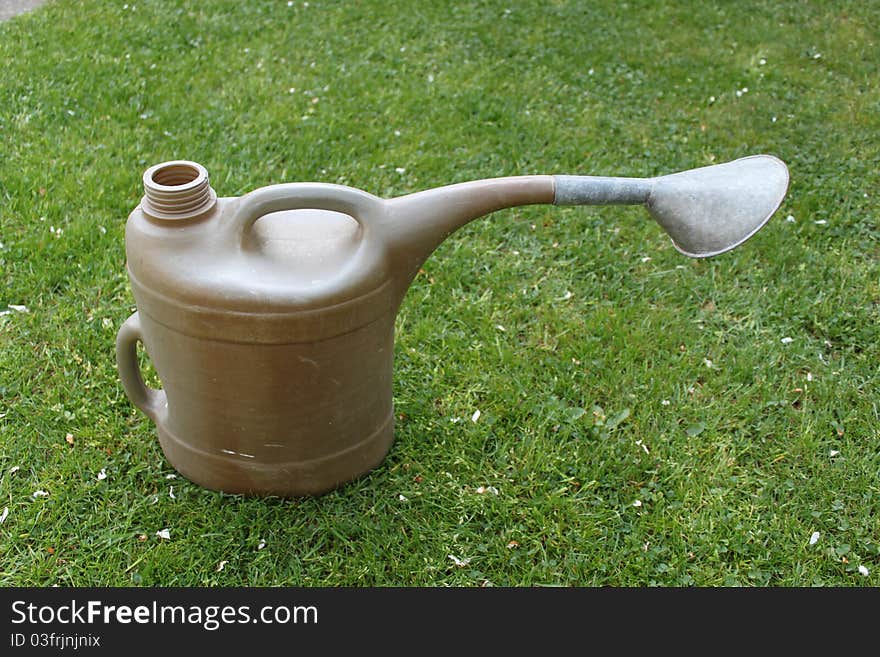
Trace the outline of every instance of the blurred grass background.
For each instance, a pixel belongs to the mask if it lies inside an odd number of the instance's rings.
[[[91,1],[57,1],[0,25],[0,277],[0,459],[0,585],[25,585],[662,585],[874,586],[880,573],[880,431],[878,427],[878,167],[880,163],[877,4],[858,2],[481,2]],[[465,227],[439,248],[412,287],[398,318],[395,376],[398,440],[385,462],[367,477],[318,499],[248,499],[207,491],[171,475],[150,422],[125,399],[115,373],[113,336],[134,307],[124,268],[124,219],[140,200],[142,170],[166,159],[192,159],[206,166],[219,195],[236,196],[266,184],[309,180],[347,184],[387,197],[474,178],[536,173],[650,176],[715,163],[762,151],[785,159],[793,176],[789,196],[773,220],[742,248],[709,261],[685,260],[640,209],[531,207],[504,211]]]

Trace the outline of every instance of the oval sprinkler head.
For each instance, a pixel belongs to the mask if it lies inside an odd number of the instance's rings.
[[[739,246],[757,232],[769,219],[782,203],[789,185],[789,173],[785,164],[777,158],[769,155],[755,155],[722,164],[700,168],[655,178],[645,205],[653,217],[669,234],[676,249],[687,256],[701,258],[720,254]]]

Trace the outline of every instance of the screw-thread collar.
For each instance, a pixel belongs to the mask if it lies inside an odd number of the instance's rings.
[[[150,216],[159,219],[179,220],[193,218],[204,214],[212,209],[216,202],[216,195],[210,184],[207,170],[201,165],[191,161],[178,160],[160,163],[146,170],[143,177],[145,194],[141,203],[143,211]]]

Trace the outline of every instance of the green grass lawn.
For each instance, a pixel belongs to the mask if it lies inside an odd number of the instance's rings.
[[[113,1],[59,1],[0,25],[0,310],[25,305],[0,317],[0,512],[0,585],[664,585],[866,586],[880,583],[880,264],[880,64],[876,2],[459,2]],[[142,171],[161,160],[190,159],[207,166],[218,194],[233,197],[267,184],[310,180],[348,184],[385,197],[487,176],[541,173],[646,176],[672,172],[761,152],[776,154],[791,167],[790,195],[765,229],[735,252],[702,262],[685,259],[641,209],[532,207],[503,211],[456,232],[427,262],[398,315],[395,371],[396,443],[384,463],[367,477],[322,497],[294,500],[244,498],[205,490],[172,473],[149,422],[123,395],[114,363],[114,335],[135,304],[125,274],[124,223],[140,199]]]

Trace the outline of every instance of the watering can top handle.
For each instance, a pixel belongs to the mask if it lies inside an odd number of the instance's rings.
[[[232,219],[233,228],[242,240],[259,217],[275,212],[302,209],[316,209],[333,211],[343,213],[355,219],[365,231],[368,228],[379,207],[381,200],[364,191],[341,185],[325,183],[285,183],[259,188],[241,197],[239,206]]]

